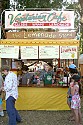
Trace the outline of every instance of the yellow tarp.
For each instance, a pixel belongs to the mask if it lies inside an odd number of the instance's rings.
[[[31,87],[32,88],[28,87],[19,87],[19,97],[17,101],[16,102],[16,108],[19,110],[69,110],[68,106],[66,102],[67,90],[67,88],[37,88],[33,87],[35,88]],[[5,110],[5,100],[3,104],[4,108]]]

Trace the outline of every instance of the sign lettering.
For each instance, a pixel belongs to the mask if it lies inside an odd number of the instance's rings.
[[[69,39],[67,38],[71,39],[74,39],[76,35],[76,33],[74,32],[7,32],[6,35],[7,35],[7,39],[42,39],[40,38],[45,39]]]
[[[5,14],[5,28],[9,29],[13,28],[17,29],[22,28],[51,28],[55,27],[53,28],[65,29],[65,28],[69,29],[74,28],[74,11],[6,11]]]

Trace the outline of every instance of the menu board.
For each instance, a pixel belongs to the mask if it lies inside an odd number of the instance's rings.
[[[21,46],[21,59],[38,59],[38,46]]]
[[[48,59],[55,58],[59,58],[59,46],[39,46],[39,59]]]
[[[19,46],[7,45],[0,45],[0,58],[11,58],[18,59],[19,53]]]
[[[77,46],[60,46],[60,59],[77,59]]]

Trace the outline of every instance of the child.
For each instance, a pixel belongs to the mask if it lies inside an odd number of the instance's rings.
[[[2,91],[3,79],[1,75],[1,72],[0,75],[0,116],[4,116],[4,114],[2,106],[2,100],[1,95]]]
[[[73,110],[71,108],[71,102],[72,98],[71,89],[74,85],[74,80],[71,80],[69,88],[67,94],[67,103],[72,113],[71,116],[73,118],[70,118],[71,121],[74,120],[73,115]]]
[[[76,125],[82,125],[82,119],[81,112],[80,107],[81,109],[80,102],[79,89],[78,81],[75,79],[74,78],[75,83],[73,87],[71,87],[72,100],[71,101],[71,109],[73,110],[74,114],[73,113],[74,116]]]
[[[4,114],[2,106],[2,98],[0,96],[0,116],[4,116]]]

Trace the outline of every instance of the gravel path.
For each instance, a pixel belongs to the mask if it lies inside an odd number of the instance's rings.
[[[72,122],[71,120],[70,122],[69,117],[71,113],[70,111],[19,111],[20,114],[22,118],[22,122],[17,124],[18,125],[18,124],[21,125],[75,125],[73,120]],[[8,121],[8,117],[6,111],[4,111],[5,115],[5,116],[0,118],[0,125],[7,125]],[[81,101],[82,107],[81,109],[82,113],[82,120],[83,118],[83,96],[81,99],[82,103]]]

